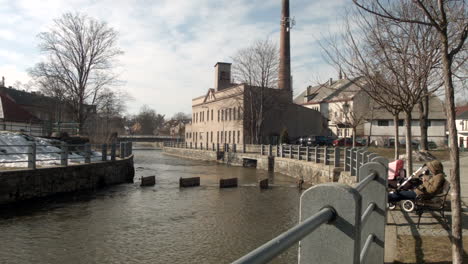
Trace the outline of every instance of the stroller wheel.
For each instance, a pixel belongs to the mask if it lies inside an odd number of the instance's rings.
[[[388,209],[390,210],[394,210],[396,208],[396,204],[394,203],[389,202],[388,205]]]
[[[414,201],[410,200],[403,200],[401,203],[401,208],[406,212],[413,212],[415,208],[415,206]]]

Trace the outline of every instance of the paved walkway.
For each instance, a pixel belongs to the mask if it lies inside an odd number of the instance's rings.
[[[450,211],[445,212],[446,218],[444,219],[436,212],[426,213],[422,216],[419,230],[416,226],[418,219],[417,214],[402,212],[397,206],[397,210],[389,211],[386,233],[386,263],[392,263],[392,260],[396,260],[400,263],[449,263],[450,259],[450,242],[448,238],[450,233],[451,219],[451,215]],[[462,220],[463,222],[463,234],[468,235],[468,153],[463,153],[460,160],[461,168],[461,193],[463,212]],[[450,162],[443,162],[445,173],[449,174],[451,166]]]

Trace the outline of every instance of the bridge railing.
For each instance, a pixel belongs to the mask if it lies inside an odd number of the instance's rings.
[[[124,158],[132,155],[132,142],[121,142],[118,144],[66,144],[55,145],[30,143],[32,144],[14,145],[0,145],[0,170],[10,168],[23,168],[36,169],[38,165],[42,167],[53,166],[67,166],[71,163],[87,163],[100,162],[110,160],[116,160],[117,157]]]
[[[387,183],[387,173],[388,161],[380,157],[376,157],[359,167],[359,181],[354,187],[337,183],[320,184],[310,188],[303,193],[300,200],[300,220],[299,224],[235,261],[235,264],[267,263],[286,250],[299,242],[298,263],[340,263],[347,264],[370,263],[384,263],[385,220],[387,197],[386,187]]]

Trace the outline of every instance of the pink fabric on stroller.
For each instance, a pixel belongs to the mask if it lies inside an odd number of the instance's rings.
[[[404,166],[404,161],[402,160],[396,160],[393,162],[389,163],[388,176],[388,180],[395,180],[398,178],[405,177],[403,168]]]

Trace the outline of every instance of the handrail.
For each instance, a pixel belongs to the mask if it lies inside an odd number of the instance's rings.
[[[373,172],[370,174],[365,178],[357,184],[356,183],[355,189],[359,192],[360,192],[373,180],[377,177],[377,174],[374,172]]]
[[[233,264],[255,264],[266,263],[293,245],[312,232],[317,228],[335,218],[336,212],[332,208],[326,207],[297,225],[261,246],[248,254],[233,262]]]
[[[360,262],[363,263],[366,258],[367,254],[369,251],[371,244],[374,240],[375,239],[375,235],[374,234],[370,234],[366,240],[364,245],[361,251],[360,256]]]

